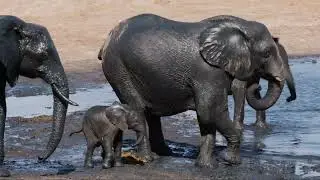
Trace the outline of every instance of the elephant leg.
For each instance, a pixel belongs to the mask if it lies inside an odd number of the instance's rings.
[[[123,132],[121,131],[119,131],[116,135],[113,142],[114,151],[115,161],[115,167],[119,167],[123,166],[122,160],[121,158],[121,154],[122,142]]]
[[[215,147],[216,135],[216,130],[213,124],[209,125],[207,124],[203,124],[199,121],[200,132],[201,136],[200,143],[200,151],[196,161],[196,166],[203,167],[212,167],[217,164],[217,163],[214,158],[212,158],[213,151],[214,145]],[[200,119],[200,117],[197,118]]]
[[[134,86],[129,74],[126,68],[122,65],[121,61],[123,60],[119,59],[112,62],[116,63],[111,66],[103,63],[103,70],[108,81],[121,103],[127,104],[138,111],[143,119],[142,121],[144,128],[143,132],[137,132],[137,140],[141,136],[143,136],[143,140],[141,142],[138,146],[138,154],[146,161],[144,162],[149,162],[153,160],[152,153],[148,136],[146,124],[146,118],[144,113],[145,109],[145,105],[143,99],[137,91],[135,86]],[[110,57],[113,58],[118,58],[116,57]]]
[[[86,139],[87,145],[87,147],[85,155],[84,167],[91,168],[93,168],[93,161],[92,159],[93,153],[98,142],[98,140],[95,136],[91,129],[88,128],[90,127],[84,126],[83,129],[84,134]]]
[[[256,122],[253,124],[258,128],[264,128],[262,129],[268,128],[268,124],[266,122],[266,111],[256,111]]]
[[[113,145],[113,138],[110,138],[110,135],[107,135],[103,137],[102,140],[101,145],[102,143],[102,148],[104,149],[105,153],[105,158],[104,156],[103,160],[104,158],[102,168],[105,169],[111,168],[114,162],[114,158]]]
[[[172,152],[165,142],[164,136],[162,130],[161,122],[161,118],[159,116],[155,116],[149,113],[146,113],[146,119],[148,124],[149,130],[149,137],[151,148],[152,151],[161,156],[168,156],[172,154]]]
[[[216,161],[213,157],[213,150],[215,143],[216,132],[214,111],[216,104],[212,103],[213,102],[214,102],[215,97],[213,97],[212,93],[205,94],[200,91],[199,94],[201,94],[200,96],[196,97],[196,107],[197,117],[199,124],[200,129],[201,137],[200,151],[196,161],[196,166],[203,167],[207,167],[211,168],[215,166],[216,165]]]
[[[243,130],[244,118],[244,112],[245,100],[246,82],[235,79],[232,83],[232,91],[234,102],[234,120],[233,118],[234,127],[239,130]]]
[[[213,139],[215,136],[215,128],[225,137],[228,143],[227,150],[222,154],[222,158],[227,162],[231,164],[240,164],[240,133],[234,127],[232,122],[229,117],[227,97],[227,93],[223,92],[211,92],[202,93],[200,91],[201,97],[197,98],[196,101],[197,106],[196,108],[199,121],[199,125],[203,126],[203,131],[201,134],[201,138],[203,142],[201,142],[200,152],[198,159],[197,164],[201,166],[213,166],[212,153]]]
[[[93,168],[93,162],[92,158],[95,147],[96,144],[93,142],[88,142],[87,144],[87,148],[85,156],[84,166],[88,168]]]
[[[4,135],[5,127],[6,113],[6,109],[5,92],[5,85],[6,83],[5,78],[3,82],[1,82],[1,86],[0,89],[2,90],[0,93],[0,177],[8,177],[12,174],[10,174],[9,170],[6,169],[3,164],[4,164]]]
[[[146,162],[150,162],[154,160],[153,155],[151,149],[149,140],[148,136],[147,125],[145,117],[145,113],[141,112],[140,117],[144,119],[142,122],[143,124],[143,130],[141,131],[136,131],[136,134],[137,138],[135,139],[141,139],[141,135],[143,138],[140,144],[138,144],[137,151],[137,155],[141,157],[139,158],[142,158],[142,161]]]
[[[256,126],[258,128],[264,128],[262,129],[268,128],[268,126],[266,122],[266,112],[265,110],[261,111],[257,110],[256,113],[256,123],[255,121],[254,126]],[[257,91],[256,94],[257,97],[260,98],[261,98],[260,92]]]
[[[104,149],[105,148],[101,148],[101,156],[104,161],[105,153],[106,153]]]

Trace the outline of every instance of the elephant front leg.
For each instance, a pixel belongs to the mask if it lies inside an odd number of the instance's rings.
[[[115,162],[114,166],[116,167],[120,167],[123,166],[122,160],[121,157],[122,140],[123,133],[122,131],[119,131],[116,135],[114,139],[113,146],[114,148]]]
[[[137,132],[137,139],[140,139],[142,135],[143,137],[143,139],[139,145],[138,144],[137,151],[137,156],[141,158],[139,159],[145,163],[153,161],[153,155],[150,147],[150,143],[146,132]]]
[[[214,167],[217,163],[214,157],[213,156],[213,149],[215,145],[216,133],[216,131],[214,125],[208,125],[202,124],[199,122],[201,136],[200,143],[200,151],[196,161],[196,164],[194,165],[201,167],[206,167],[210,168]]]
[[[246,82],[235,79],[232,83],[232,91],[234,102],[234,120],[233,118],[234,127],[239,130],[243,130],[244,120],[244,114],[245,96],[246,86]]]
[[[266,112],[265,110],[263,111],[256,111],[256,122],[254,124],[255,127],[264,129],[268,128],[268,126],[266,122]],[[258,91],[255,92],[257,97],[260,98],[261,98],[260,92]]]
[[[267,129],[269,127],[267,123],[266,122],[266,111],[256,111],[256,123],[255,121],[254,126],[258,128]]]
[[[199,123],[202,127],[200,128],[201,132],[202,140],[204,142],[201,146],[197,164],[199,164],[202,166],[213,166],[213,160],[209,159],[212,157],[212,151],[213,145],[209,141],[213,141],[215,131],[214,127],[225,137],[228,143],[227,149],[222,155],[223,160],[231,164],[236,164],[240,163],[240,135],[239,131],[235,129],[232,122],[229,118],[228,110],[227,93],[223,92],[213,92],[209,94],[202,93],[196,103],[197,105],[197,112]],[[199,160],[205,160],[203,162]]]
[[[10,172],[5,168],[3,164],[4,164],[4,137],[5,127],[6,113],[6,109],[5,92],[5,81],[1,83],[1,87],[0,87],[2,91],[0,95],[0,177],[8,177],[10,176]]]
[[[6,112],[6,107],[5,96],[3,95],[1,95],[0,110],[0,165],[3,165],[4,159],[4,136],[5,128]]]
[[[105,157],[103,158],[103,162],[102,167],[103,169],[107,169],[112,167],[114,162],[114,158],[113,145],[113,138],[109,138],[111,137],[107,135],[103,137],[102,140],[101,145],[102,143],[102,148],[104,149],[105,153],[104,152]]]

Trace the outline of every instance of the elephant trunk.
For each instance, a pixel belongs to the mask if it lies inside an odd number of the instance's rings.
[[[283,88],[284,86],[284,81],[275,81],[269,80],[268,83],[268,89],[265,96],[262,98],[259,97],[258,93],[260,93],[258,89],[260,87],[258,83],[254,83],[248,86],[246,93],[246,98],[249,105],[253,108],[257,110],[265,110],[269,108],[276,103],[276,102],[280,96]]]
[[[141,144],[142,140],[143,140],[144,136],[139,136],[137,140],[136,139],[136,143],[132,146],[134,147],[139,146],[137,145]]]
[[[55,60],[47,61],[51,63],[43,66],[45,70],[40,77],[44,80],[51,85],[53,96],[54,101],[53,106],[53,119],[50,137],[47,145],[45,150],[38,158],[40,162],[45,161],[54,152],[58,145],[62,137],[64,130],[64,126],[67,112],[68,104],[78,105],[67,98],[69,98],[69,90],[67,78],[64,71],[63,67],[60,62],[59,57],[56,52]]]
[[[285,72],[285,76],[287,85],[290,92],[290,97],[287,98],[287,102],[288,102],[292,101],[296,99],[296,91],[295,86],[294,79],[290,70],[291,69],[287,69],[288,72]]]
[[[292,101],[296,99],[296,92],[294,79],[291,71],[290,68],[288,60],[288,56],[284,48],[281,44],[278,43],[278,46],[279,52],[283,60],[284,64],[284,74],[287,85],[290,92],[290,97],[287,98],[287,102],[288,102]]]

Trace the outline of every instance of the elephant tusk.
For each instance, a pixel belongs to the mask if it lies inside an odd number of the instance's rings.
[[[63,101],[68,103],[74,106],[79,106],[79,104],[76,104],[78,103],[72,101],[67,98],[62,94],[57,86],[53,83],[52,85],[51,83],[53,91],[57,93],[58,97],[60,97]]]

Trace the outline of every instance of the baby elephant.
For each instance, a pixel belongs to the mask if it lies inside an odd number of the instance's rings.
[[[101,155],[103,159],[103,168],[109,168],[113,166],[123,166],[121,159],[122,137],[123,131],[127,129],[132,129],[140,134],[146,134],[141,132],[145,131],[142,120],[139,115],[139,113],[130,108],[128,105],[122,104],[118,102],[114,102],[111,106],[94,106],[89,109],[85,114],[83,118],[82,129],[78,131],[70,133],[70,136],[75,133],[83,132],[86,138],[87,144],[87,148],[84,165],[86,167],[93,167],[92,158],[93,152],[96,147],[102,146],[102,151]],[[139,144],[142,140],[144,136],[139,136],[135,145]]]

